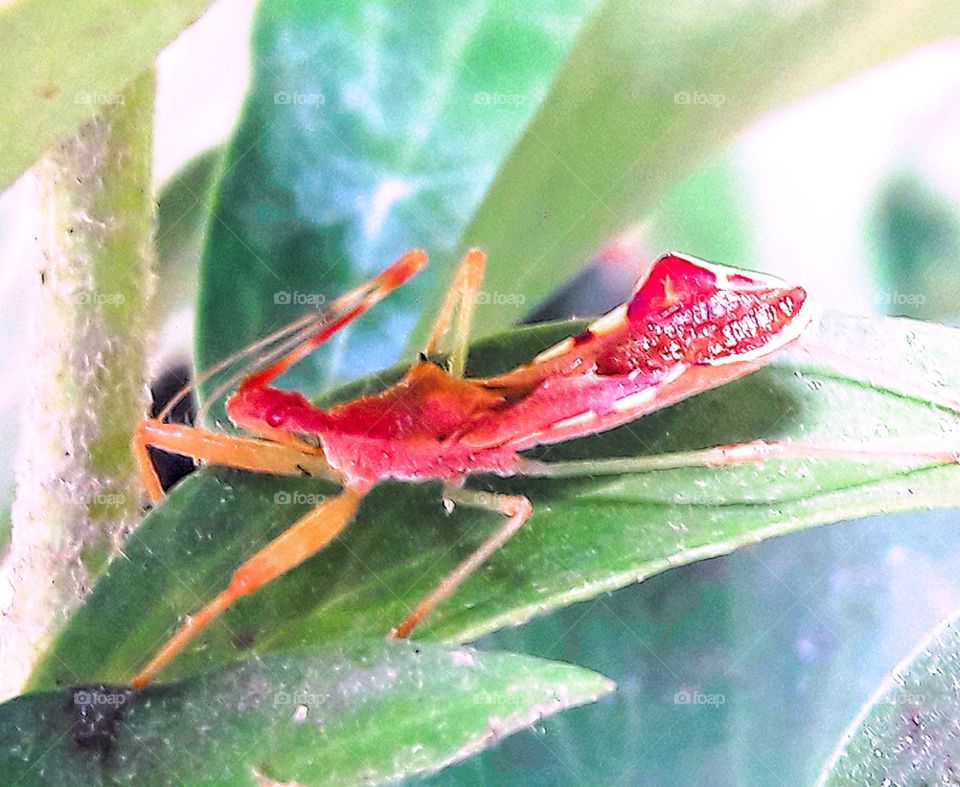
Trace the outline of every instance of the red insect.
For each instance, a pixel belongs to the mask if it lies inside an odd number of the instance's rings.
[[[219,363],[199,378],[198,383],[243,361],[241,368],[212,393],[210,402],[237,386],[226,405],[230,419],[251,436],[242,437],[164,422],[177,398],[157,418],[141,422],[133,444],[147,491],[155,502],[163,493],[148,454],[148,445],[193,457],[204,462],[275,474],[320,476],[338,482],[344,491],[315,508],[238,568],[228,586],[182,625],[132,682],[142,688],[203,629],[230,605],[325,548],[350,522],[362,497],[381,480],[443,480],[445,500],[492,509],[506,517],[500,528],[447,576],[389,634],[401,639],[521,528],[534,511],[527,497],[473,492],[463,487],[469,474],[553,476],[616,473],[689,466],[760,462],[772,457],[876,457],[874,453],[783,443],[756,442],[652,457],[548,463],[522,457],[524,449],[611,429],[697,393],[739,378],[770,362],[771,356],[800,337],[812,320],[805,291],[769,276],[740,271],[676,254],[662,256],[639,283],[629,301],[514,370],[489,378],[464,378],[469,328],[482,279],[485,255],[472,249],[461,264],[420,358],[400,381],[383,391],[323,410],[298,393],[270,387],[273,380],[423,267],[427,259],[423,251],[411,251],[374,279],[337,299],[327,311],[305,317]],[[455,318],[454,341],[446,368],[430,361]],[[927,451],[923,457],[949,463],[955,456]]]

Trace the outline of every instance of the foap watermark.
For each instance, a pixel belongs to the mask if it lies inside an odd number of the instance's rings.
[[[83,291],[76,294],[76,298],[77,302],[83,305],[88,305],[96,307],[109,307],[122,306],[125,302],[125,297],[123,293],[115,292],[108,293],[98,292]]]
[[[73,695],[73,701],[75,705],[82,706],[91,706],[118,707],[124,705],[128,698],[128,692],[122,691],[112,691],[96,688],[76,690]]]
[[[481,91],[474,94],[472,102],[476,105],[497,107],[502,106],[515,106],[527,103],[530,97],[528,95],[520,93],[514,93],[492,92]]]
[[[673,99],[674,103],[678,105],[700,105],[720,107],[726,102],[726,98],[724,94],[708,93],[704,93],[697,91],[689,91],[683,90],[675,93]]]
[[[496,507],[501,500],[497,493],[479,490],[471,493],[473,500],[477,505],[478,507],[489,508]]]
[[[316,307],[321,306],[326,303],[326,297],[323,293],[292,291],[278,291],[274,293],[274,305],[311,306]]]
[[[284,691],[281,690],[274,693],[273,702],[274,706],[280,707],[285,706],[291,706],[295,707],[304,706],[308,708],[311,706],[317,706],[323,702],[321,695],[306,690]]]
[[[80,494],[79,501],[83,504],[89,506],[95,506],[105,508],[116,508],[123,507],[127,502],[127,495],[121,492],[106,493],[102,492],[87,494]]]
[[[879,305],[901,307],[905,306],[916,307],[924,305],[927,299],[923,293],[903,293],[896,290],[877,292],[875,299]]]
[[[678,691],[674,694],[673,701],[675,705],[717,706],[725,704],[725,695],[720,693],[707,693],[683,689]]]
[[[521,306],[525,304],[526,300],[525,296],[520,293],[516,293],[482,290],[477,294],[477,303],[483,305],[510,306]]]
[[[877,705],[896,706],[902,706],[908,708],[923,708],[928,702],[928,698],[922,695],[906,691],[899,691],[889,695],[878,701]]]
[[[274,503],[277,505],[310,505],[315,506],[319,505],[325,501],[326,497],[322,494],[299,492],[301,491],[281,491],[274,494]]]
[[[317,106],[321,106],[325,104],[325,97],[324,93],[310,92],[286,91],[281,90],[274,93],[274,103],[278,105]]]
[[[473,505],[480,508],[499,508],[503,502],[503,498],[497,493],[479,490],[469,492]],[[450,515],[456,510],[456,503],[454,499],[445,496],[441,501],[442,509],[446,515]],[[463,653],[458,656],[454,656],[455,660],[463,657]]]
[[[112,106],[124,104],[124,95],[121,93],[117,93],[93,91],[79,91],[74,94],[74,103],[77,104],[99,106]]]

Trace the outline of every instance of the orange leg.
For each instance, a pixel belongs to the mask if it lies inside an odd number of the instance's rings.
[[[254,592],[259,588],[307,559],[322,549],[344,529],[356,512],[361,496],[346,489],[341,495],[325,501],[268,544],[238,568],[228,586],[199,611],[190,617],[160,649],[132,681],[134,689],[142,689],[152,681],[158,672],[186,647],[188,643],[240,597]]]
[[[197,459],[204,462],[247,470],[282,475],[312,475],[338,481],[320,451],[307,444],[293,445],[231,435],[183,425],[162,423],[151,419],[141,422],[133,438],[133,450],[138,463],[143,484],[151,500],[155,503],[162,497],[163,492],[148,450],[151,446]]]
[[[412,630],[443,601],[452,595],[461,584],[511,538],[532,515],[532,505],[526,497],[449,488],[444,491],[445,498],[464,505],[498,512],[507,518],[493,534],[441,581],[433,591],[420,601],[408,617],[389,632],[388,637],[396,639],[408,637]]]
[[[941,449],[863,449],[854,447],[813,445],[793,442],[768,442],[759,440],[754,442],[720,446],[698,450],[646,456],[605,459],[591,459],[556,462],[545,462],[520,458],[518,474],[535,477],[563,477],[624,474],[693,467],[722,467],[749,464],[758,464],[775,459],[788,460],[819,460],[828,459],[859,462],[872,461],[910,462],[936,464],[960,463],[960,453]]]
[[[199,375],[197,380],[204,381],[241,360],[245,363],[216,386],[208,395],[198,415],[202,421],[211,405],[238,387],[257,387],[264,386],[302,359],[351,321],[365,312],[410,278],[427,264],[427,254],[416,249],[408,252],[377,276],[335,299],[328,309],[311,317],[300,319],[224,359]],[[191,387],[187,386],[176,395],[174,403],[188,393]],[[169,403],[161,415],[167,415],[172,408]]]
[[[330,310],[335,318],[266,368],[250,376],[244,381],[244,385],[266,385],[331,337],[345,325],[369,309],[426,265],[428,256],[421,250],[411,250],[380,274],[351,292],[337,298]]]
[[[450,374],[454,377],[462,377],[465,369],[470,328],[484,274],[486,256],[483,251],[475,248],[470,250],[459,265],[450,288],[442,304],[423,350],[424,354],[430,355],[437,352],[441,341],[449,329],[455,312],[458,316],[454,332],[454,344],[450,359]]]

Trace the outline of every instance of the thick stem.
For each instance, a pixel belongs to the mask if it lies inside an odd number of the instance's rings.
[[[154,213],[150,177],[155,76],[151,70],[136,80],[93,120],[62,141],[36,169],[41,217],[39,269],[33,279],[31,345],[16,464],[17,490],[13,506],[11,547],[0,569],[0,700],[17,692],[53,636],[85,596],[90,584],[138,521],[140,497],[135,464],[129,440],[147,405],[145,324],[152,279]]]

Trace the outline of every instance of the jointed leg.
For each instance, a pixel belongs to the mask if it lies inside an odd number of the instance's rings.
[[[886,449],[882,450],[810,445],[801,443],[756,441],[747,443],[719,446],[705,449],[648,456],[551,462],[519,458],[519,475],[539,477],[563,477],[625,474],[691,467],[718,467],[761,463],[774,459],[791,459],[804,460],[827,459],[854,461],[914,461],[920,463],[941,464],[960,463],[960,453],[943,450],[906,450]]]
[[[251,375],[244,381],[243,385],[266,385],[315,349],[347,324],[377,303],[427,264],[427,254],[421,250],[411,250],[373,279],[348,293],[337,298],[333,303],[330,310],[334,317],[331,322],[305,338],[284,355],[264,369]]]
[[[190,617],[162,647],[132,682],[134,688],[141,689],[150,683],[159,671],[175,657],[190,641],[239,598],[250,593],[304,561],[322,549],[343,530],[352,518],[361,498],[350,490],[345,490],[341,495],[325,501],[268,544],[238,568],[227,587],[198,612]]]
[[[282,475],[310,475],[335,479],[321,452],[314,452],[307,443],[301,447],[236,436],[183,425],[162,423],[156,420],[144,420],[139,426],[133,438],[133,450],[138,463],[143,484],[153,502],[157,502],[162,496],[163,492],[148,450],[153,447],[191,457],[204,462],[247,470]]]
[[[286,361],[279,371],[267,372],[271,379],[309,351],[404,282],[427,263],[427,256],[423,251],[415,249],[404,255],[385,270],[368,281],[336,298],[325,311],[305,315],[222,359],[198,373],[192,381],[178,390],[157,415],[157,421],[166,422],[174,407],[198,387],[224,371],[242,364],[210,393],[200,415],[202,420],[205,409],[243,381],[255,375],[250,370],[261,369],[292,351],[300,353],[291,360]]]
[[[417,625],[439,604],[453,594],[464,581],[519,530],[532,514],[532,505],[526,497],[505,495],[469,490],[448,488],[443,492],[446,498],[456,503],[498,512],[508,518],[480,546],[441,581],[433,591],[420,601],[409,616],[387,634],[391,638],[406,638]]]
[[[449,329],[455,312],[457,316],[454,332],[453,347],[450,359],[450,372],[453,377],[462,377],[466,363],[470,330],[472,319],[483,278],[486,257],[483,251],[475,248],[469,251],[458,267],[453,280],[439,311],[423,351],[427,355],[437,353],[441,341]]]

